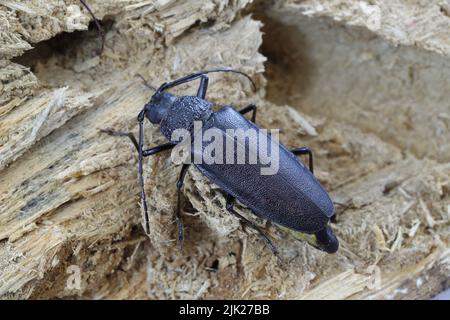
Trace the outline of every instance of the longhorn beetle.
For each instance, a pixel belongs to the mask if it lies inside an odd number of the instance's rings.
[[[330,220],[334,218],[334,206],[330,198],[313,174],[313,152],[307,147],[296,148],[289,151],[284,145],[278,144],[280,170],[274,175],[266,176],[254,173],[261,167],[261,163],[240,165],[236,164],[194,164],[200,172],[224,190],[227,194],[226,207],[229,212],[236,216],[246,225],[256,230],[276,256],[277,250],[268,237],[259,227],[233,209],[235,198],[248,207],[258,216],[274,222],[288,229],[297,238],[306,241],[318,249],[330,253],[336,252],[339,246],[337,239],[328,225]],[[238,111],[227,105],[217,112],[211,112],[212,103],[205,100],[208,83],[207,73],[220,72],[233,72],[247,77],[255,88],[253,80],[246,73],[229,69],[214,69],[192,74],[162,85],[157,89],[151,86],[143,78],[145,85],[155,92],[138,116],[139,128],[139,143],[133,134],[108,130],[101,130],[112,135],[129,137],[137,149],[139,164],[138,168],[141,191],[141,201],[144,213],[144,226],[146,233],[150,232],[147,203],[144,190],[143,167],[143,158],[175,147],[176,143],[172,141],[146,150],[143,149],[143,126],[145,117],[153,124],[160,124],[161,133],[170,141],[173,130],[184,128],[192,131],[193,121],[202,121],[204,130],[214,127],[223,131],[227,129],[251,129],[261,131],[255,124],[257,107],[252,104]],[[180,213],[181,190],[189,164],[183,164],[177,184],[177,201],[176,218],[178,229],[178,240],[181,246],[183,239],[183,225]],[[196,96],[187,96],[177,97],[164,91],[171,88],[200,78],[200,84]],[[102,54],[105,42],[105,33],[100,23],[84,0],[79,0],[92,16],[101,37],[101,46],[97,53]],[[309,155],[309,171],[296,156]],[[252,123],[241,115],[252,112]],[[249,143],[259,146],[257,141],[249,141]],[[271,141],[271,136],[266,137]]]
[[[226,209],[240,219],[242,223],[256,230],[276,256],[278,252],[268,236],[255,224],[233,209],[235,198],[249,208],[256,216],[269,220],[290,230],[299,238],[305,240],[317,248],[329,253],[335,253],[339,246],[338,241],[328,224],[334,213],[333,203],[327,193],[313,174],[313,154],[309,148],[303,147],[290,150],[280,143],[274,142],[271,135],[263,135],[264,139],[275,144],[279,152],[279,170],[273,175],[261,175],[260,170],[264,165],[259,161],[255,164],[246,163],[242,164],[219,164],[193,163],[195,167],[212,182],[219,186],[226,194]],[[147,203],[144,189],[143,166],[143,158],[174,148],[178,142],[171,140],[172,133],[178,129],[185,129],[194,134],[194,121],[201,121],[203,133],[210,128],[216,128],[225,138],[228,129],[251,129],[261,133],[261,129],[255,124],[257,107],[251,104],[237,112],[232,106],[225,106],[215,113],[212,109],[213,104],[206,99],[208,84],[208,73],[221,72],[230,72],[248,77],[255,89],[254,81],[245,73],[230,69],[212,69],[191,74],[168,83],[164,83],[157,89],[144,82],[154,92],[149,101],[138,114],[139,132],[139,141],[131,133],[103,130],[109,134],[129,137],[138,151],[138,167],[142,209],[144,214],[144,226],[146,233],[150,232]],[[144,150],[144,121],[146,117],[153,124],[159,124],[161,132],[170,142]],[[178,230],[178,241],[181,246],[183,239],[183,225],[180,213],[180,200],[183,183],[189,164],[185,163],[182,167],[177,184],[177,196],[176,219]],[[176,96],[166,91],[171,88],[197,79],[201,81],[195,96]],[[309,169],[296,157],[300,155],[309,155]],[[249,136],[248,144],[260,149],[260,142]],[[202,144],[199,151],[194,147],[191,156],[203,151],[206,146]],[[252,111],[251,121],[247,120],[243,115]]]

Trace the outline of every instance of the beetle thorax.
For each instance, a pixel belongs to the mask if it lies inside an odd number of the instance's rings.
[[[212,113],[212,103],[194,96],[183,96],[177,98],[169,108],[164,118],[160,124],[160,128],[161,132],[166,138],[170,140],[173,132],[177,129],[185,129],[191,131],[195,121],[202,121],[208,119]]]

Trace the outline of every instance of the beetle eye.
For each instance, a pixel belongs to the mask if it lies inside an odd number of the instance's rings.
[[[155,93],[147,104],[146,107],[146,115],[149,120],[154,124],[159,124],[166,115],[171,106],[176,99],[176,96],[164,92],[162,93]]]
[[[160,105],[154,104],[150,102],[146,107],[146,114],[151,123],[155,124],[159,124],[162,120],[164,113]]]

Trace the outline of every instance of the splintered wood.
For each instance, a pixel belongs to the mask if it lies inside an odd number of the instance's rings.
[[[445,1],[391,1],[385,3],[341,0],[271,1],[138,1],[87,1],[107,31],[103,56],[92,55],[101,43],[95,28],[88,28],[91,17],[77,0],[0,1],[0,298],[122,298],[349,299],[386,299],[429,298],[449,286],[450,158],[450,82],[450,18],[445,13]],[[218,105],[231,104],[239,108],[253,102],[259,105],[257,123],[264,128],[281,128],[280,140],[290,147],[308,146],[315,151],[316,174],[336,203],[337,219],[332,226],[342,244],[337,254],[328,255],[294,239],[289,233],[255,217],[239,204],[235,210],[264,227],[276,244],[285,263],[281,265],[255,233],[242,229],[238,220],[226,213],[224,193],[192,167],[188,172],[183,193],[184,252],[177,250],[174,214],[179,166],[174,166],[168,153],[146,158],[144,171],[150,211],[151,233],[148,238],[142,230],[135,148],[127,139],[103,134],[102,128],[137,132],[136,115],[152,94],[136,75],[140,74],[154,86],[195,71],[215,67],[232,67],[250,74],[259,88],[254,94],[248,83],[230,75],[211,75],[207,98]],[[156,125],[146,126],[146,146],[153,146],[165,142]],[[175,93],[195,92],[196,83],[175,89]]]

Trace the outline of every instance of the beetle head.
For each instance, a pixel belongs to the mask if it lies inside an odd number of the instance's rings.
[[[159,124],[163,120],[167,113],[170,107],[176,99],[176,96],[166,92],[156,92],[151,98],[149,102],[148,102],[145,107],[146,112],[146,116],[152,124]]]

